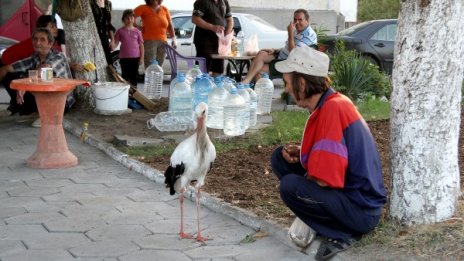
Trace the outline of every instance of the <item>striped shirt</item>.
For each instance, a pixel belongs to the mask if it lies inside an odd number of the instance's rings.
[[[297,31],[295,29],[294,36],[295,47],[307,46],[316,45],[317,43],[317,36],[314,30],[309,26],[306,29],[299,33],[295,32]],[[278,59],[283,60],[287,59],[289,52],[288,41],[286,41],[286,45],[285,48],[281,49],[278,56]]]
[[[54,77],[59,78],[72,78],[72,76],[70,68],[66,58],[63,54],[51,49],[46,58],[44,64],[50,65],[53,69]],[[39,67],[40,63],[40,59],[37,53],[32,54],[34,55],[18,61],[12,64],[14,72],[25,72],[30,69],[35,69]]]

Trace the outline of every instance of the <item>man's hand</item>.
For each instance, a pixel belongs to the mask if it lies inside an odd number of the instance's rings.
[[[299,162],[300,150],[300,146],[298,145],[288,144],[290,145],[285,145],[282,150],[282,155],[287,162],[291,163],[295,163]]]
[[[24,95],[25,91],[21,90],[18,90],[17,93],[16,98],[17,104],[23,104],[24,102]]]
[[[292,23],[291,21],[287,27],[287,29],[288,35],[293,37],[293,33],[295,29],[295,26],[296,22],[295,24],[292,20]]]
[[[211,26],[212,26],[210,30],[215,32],[216,33],[220,33],[224,31],[225,30],[224,26],[216,25],[211,24]]]

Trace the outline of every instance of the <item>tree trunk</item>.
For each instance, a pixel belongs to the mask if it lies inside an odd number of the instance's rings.
[[[464,45],[464,9],[462,0],[402,0],[396,41],[393,77],[393,89],[391,101],[391,135],[392,187],[390,207],[390,216],[397,219],[404,225],[424,224],[437,222],[451,217],[456,210],[459,193],[458,143],[460,124],[461,87],[463,79]]]
[[[71,62],[81,64],[88,62],[93,62],[97,68],[96,72],[74,73],[74,77],[78,79],[85,79],[91,82],[102,81],[108,81],[109,77],[107,70],[107,64],[101,42],[99,38],[94,19],[91,9],[89,0],[81,0],[84,10],[85,16],[73,22],[70,22],[63,20],[63,25],[66,35],[66,46],[69,52],[69,57]],[[75,94],[79,103],[83,106],[90,108],[95,108],[94,94],[91,88],[80,87],[75,89]]]

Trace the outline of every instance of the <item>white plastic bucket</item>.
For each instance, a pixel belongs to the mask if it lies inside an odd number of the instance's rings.
[[[128,97],[129,85],[127,84],[116,82],[98,82],[93,85],[94,90],[96,107],[95,112],[99,114],[122,114],[127,113],[132,111],[128,107]]]

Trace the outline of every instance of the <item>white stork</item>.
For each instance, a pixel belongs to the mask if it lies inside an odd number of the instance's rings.
[[[186,238],[191,238],[193,236],[184,232],[183,213],[183,204],[184,198],[183,194],[192,181],[196,181],[195,187],[196,191],[197,222],[198,230],[196,240],[203,242],[209,239],[201,236],[200,229],[200,215],[199,211],[200,205],[200,190],[204,182],[207,173],[211,168],[216,156],[216,150],[207,133],[206,124],[208,113],[208,107],[206,103],[200,102],[195,109],[195,115],[197,119],[197,125],[196,132],[178,145],[171,156],[170,161],[170,165],[165,172],[165,186],[170,188],[170,193],[172,196],[176,192],[180,193],[179,198],[181,214],[181,225],[179,235],[181,239]]]

